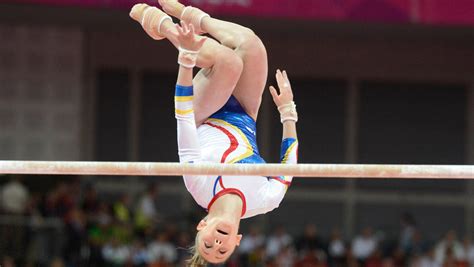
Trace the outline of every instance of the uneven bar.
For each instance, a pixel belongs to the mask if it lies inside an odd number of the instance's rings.
[[[209,163],[164,163],[158,162],[154,163],[142,162],[102,162],[58,161],[0,161],[0,174],[29,174],[70,175],[111,175],[134,176],[170,176],[193,175],[223,175],[246,176],[285,176],[327,178],[333,177],[342,178],[393,178],[416,179],[474,179],[474,165],[380,165],[374,164],[370,165],[358,164],[231,164]]]

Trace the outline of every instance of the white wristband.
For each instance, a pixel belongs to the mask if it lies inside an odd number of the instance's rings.
[[[199,51],[194,51],[188,50],[184,48],[180,47],[178,47],[179,52],[178,59],[178,64],[186,68],[193,68],[195,67]]]
[[[292,100],[290,103],[285,104],[278,107],[278,109],[280,113],[281,123],[283,123],[286,121],[292,121],[296,122],[298,121],[298,117],[295,104]]]

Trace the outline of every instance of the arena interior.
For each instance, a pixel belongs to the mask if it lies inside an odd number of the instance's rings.
[[[182,2],[200,7],[215,16],[250,27],[262,40],[267,48],[270,74],[280,67],[290,74],[298,112],[299,163],[423,164],[474,165],[474,1],[467,0],[189,0]],[[153,41],[127,13],[136,0],[2,0],[0,4],[0,160],[178,162],[173,100],[177,69],[175,48],[166,41]],[[295,178],[280,207],[270,213],[241,221],[243,240],[236,252],[223,266],[412,267],[474,267],[474,171],[471,179],[383,179]],[[205,215],[186,190],[181,177],[28,175],[0,175],[0,266],[78,267],[83,266],[185,266],[196,231],[196,222]],[[258,122],[258,140],[261,153],[268,162],[278,162],[281,127],[278,112],[267,90],[264,95]],[[275,84],[274,76],[269,74],[268,85]]]

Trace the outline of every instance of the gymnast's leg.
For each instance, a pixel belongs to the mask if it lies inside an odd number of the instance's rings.
[[[159,0],[159,1],[166,13],[193,24],[195,28],[208,33],[219,41],[221,44],[234,50],[237,55],[243,60],[243,68],[242,73],[232,94],[236,97],[249,115],[256,119],[265,87],[268,71],[268,66],[266,49],[260,39],[256,36],[252,30],[237,24],[212,18],[198,9],[185,6],[175,0]]]
[[[196,123],[198,126],[211,115],[222,107],[226,102],[232,93],[241,75],[243,64],[242,59],[231,49],[222,45],[209,37],[200,50],[196,64],[201,69],[194,79],[194,108]],[[175,25],[171,20],[166,18],[166,14],[157,8],[151,7],[145,4],[136,4],[129,15],[142,25],[146,32],[153,38],[158,40],[166,37],[175,47],[178,45],[177,38],[177,30]]]

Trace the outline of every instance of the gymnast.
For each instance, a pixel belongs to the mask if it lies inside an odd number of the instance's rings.
[[[179,69],[175,94],[175,116],[177,120],[178,150],[180,162],[261,163],[266,163],[259,154],[256,139],[256,122],[268,71],[266,50],[260,39],[249,29],[239,25],[213,18],[199,9],[190,6],[186,7],[175,0],[159,0],[160,4],[165,12],[145,4],[138,4],[133,7],[130,16],[140,23],[149,36],[156,40],[167,38],[179,51],[178,59]],[[268,212],[278,207],[292,181],[292,177],[234,176],[189,176],[183,176],[186,187],[198,204],[207,210],[208,214],[197,225],[196,243],[192,250],[193,256],[189,262],[189,266],[204,266],[208,263],[221,263],[227,260],[239,244],[242,237],[238,232],[240,220]],[[281,144],[281,163],[296,163],[298,142],[296,132],[297,115],[290,83],[286,72],[277,70],[276,75],[279,91],[270,85],[270,92],[280,113],[283,126],[283,140]],[[181,20],[181,24],[174,24],[167,13]],[[196,65],[200,70],[193,79],[193,69]],[[202,37],[203,33],[209,33],[213,38]]]

